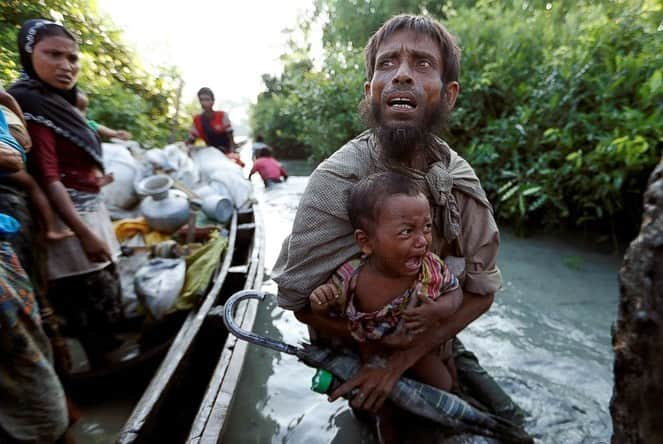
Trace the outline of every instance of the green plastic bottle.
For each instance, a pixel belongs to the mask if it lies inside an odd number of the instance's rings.
[[[333,384],[335,378],[334,378],[333,374],[326,370],[318,368],[312,379],[311,389],[318,393],[325,394],[329,392]]]

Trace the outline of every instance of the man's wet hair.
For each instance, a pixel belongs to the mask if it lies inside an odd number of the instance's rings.
[[[349,219],[353,229],[361,229],[366,232],[373,232],[386,199],[395,195],[401,194],[414,197],[424,193],[415,180],[407,176],[393,172],[380,172],[365,177],[352,186],[347,205]]]
[[[208,87],[203,87],[198,90],[197,95],[199,98],[201,95],[205,95],[209,96],[213,100],[215,99],[213,91]]]
[[[417,34],[428,36],[440,46],[442,65],[442,82],[458,81],[460,68],[460,57],[461,51],[454,36],[440,23],[428,17],[407,15],[397,15],[385,22],[370,38],[364,51],[367,79],[370,83],[374,73],[377,51],[382,43],[394,34],[400,31],[412,31]]]

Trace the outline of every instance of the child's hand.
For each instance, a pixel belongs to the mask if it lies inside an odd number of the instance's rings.
[[[326,283],[316,288],[311,294],[309,298],[312,311],[318,313],[327,313],[331,307],[337,304],[339,296],[338,291],[336,286],[330,283]]]
[[[110,173],[97,177],[97,186],[102,187],[111,183],[114,182],[114,177],[113,173]]]
[[[405,323],[405,327],[410,334],[415,336],[435,326],[440,320],[438,309],[436,302],[428,298],[422,298],[422,304],[417,307],[411,308],[404,311],[403,316]]]

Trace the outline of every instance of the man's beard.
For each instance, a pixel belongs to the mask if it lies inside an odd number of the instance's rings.
[[[383,122],[380,104],[371,102],[366,96],[359,104],[359,114],[363,123],[374,132],[379,141],[382,153],[389,159],[397,161],[405,161],[409,159],[416,153],[418,149],[430,146],[436,136],[442,133],[447,127],[448,118],[450,111],[446,98],[443,94],[439,106],[429,112],[421,122],[414,126],[410,125],[388,125]]]

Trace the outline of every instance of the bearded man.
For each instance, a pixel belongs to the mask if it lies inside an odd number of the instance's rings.
[[[313,340],[335,342],[350,336],[347,321],[313,314],[309,306],[309,294],[327,279],[339,265],[360,254],[346,210],[350,187],[366,175],[388,170],[405,174],[420,182],[430,201],[434,225],[431,251],[453,263],[461,263],[464,303],[447,323],[433,325],[412,340],[411,347],[393,354],[380,366],[365,365],[356,375],[331,394],[331,401],[357,388],[351,404],[355,408],[375,412],[381,407],[397,380],[418,360],[450,339],[489,309],[501,284],[501,275],[496,263],[500,237],[489,202],[471,166],[437,136],[454,106],[459,90],[460,51],[454,37],[440,24],[426,17],[401,15],[388,20],[370,39],[365,50],[366,72],[365,97],[360,106],[360,113],[369,130],[350,141],[317,167],[311,177],[298,208],[291,235],[285,242],[275,268],[275,279],[279,287],[278,301],[282,308],[293,310],[297,319],[309,325]],[[456,365],[463,385],[472,389],[472,395],[498,414],[521,423],[522,412],[479,365],[475,357],[456,340],[454,346]]]

